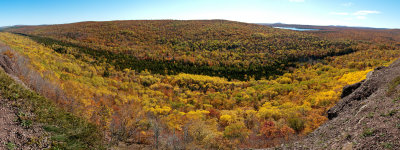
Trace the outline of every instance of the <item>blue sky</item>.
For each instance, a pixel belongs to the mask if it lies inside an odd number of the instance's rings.
[[[275,23],[277,22],[295,24],[328,25],[364,26],[369,27],[400,28],[400,21],[399,17],[400,11],[400,0],[239,0],[134,0],[0,0],[0,26],[21,25],[56,24],[86,21],[130,20],[145,19],[181,19],[185,20],[196,19],[223,19],[253,23]]]

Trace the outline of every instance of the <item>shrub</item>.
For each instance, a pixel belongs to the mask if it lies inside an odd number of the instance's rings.
[[[243,122],[236,122],[238,123],[234,123],[225,127],[225,129],[223,133],[224,135],[224,137],[231,138],[231,139],[236,138],[243,139],[247,137],[248,136],[248,132],[246,127],[245,126]]]
[[[368,128],[364,129],[364,130],[362,134],[363,138],[364,137],[372,136],[374,134],[375,130],[372,128]]]
[[[265,135],[266,138],[280,138],[278,137],[284,138],[288,138],[289,135],[294,134],[295,131],[291,128],[285,125],[279,128],[280,127],[275,126],[275,123],[272,121],[265,121],[263,125],[260,132]]]
[[[289,78],[287,77],[280,77],[282,78],[278,78],[277,81],[281,84],[289,84],[293,81]]]
[[[224,115],[220,116],[220,123],[224,126],[226,126],[230,124],[233,120],[232,121],[232,116],[228,115]]]
[[[389,85],[387,94],[390,95],[394,93],[395,91],[396,93],[396,89],[397,87],[400,83],[400,76],[397,77],[391,81]]]
[[[5,51],[1,54],[3,54],[9,57],[10,59],[14,58],[14,53],[9,50]]]
[[[294,118],[289,118],[288,121],[289,127],[293,129],[297,132],[298,132],[302,131],[305,127],[305,121],[303,119],[296,117],[292,117]]]

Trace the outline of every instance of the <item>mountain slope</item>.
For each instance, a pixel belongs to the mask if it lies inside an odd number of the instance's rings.
[[[368,73],[366,80],[344,88],[343,93],[345,93],[339,103],[330,109],[328,113],[330,120],[312,133],[305,139],[293,144],[281,146],[284,149],[335,149],[395,149],[400,147],[400,104],[399,89],[400,81],[400,60],[397,60],[388,67],[378,67],[372,72]]]
[[[32,124],[32,122],[25,120],[21,120],[21,118],[26,118],[25,114],[16,108],[10,100],[2,98],[1,93],[0,95],[0,149],[12,149],[16,148],[25,149],[41,149],[50,147],[50,140],[46,133],[40,125],[36,124]],[[34,143],[33,140],[38,140]]]
[[[50,46],[56,44],[79,47],[89,49],[80,51],[90,54],[98,59],[105,57],[107,62],[118,66],[121,70],[129,68],[139,71],[147,69],[153,73],[164,74],[189,73],[224,77],[231,79],[248,80],[251,75],[258,79],[279,73],[283,71],[294,62],[346,54],[356,51],[354,42],[350,40],[327,40],[307,33],[277,29],[261,25],[221,20],[192,20],[188,21],[166,20],[134,20],[132,21],[90,22],[44,26],[28,26],[8,29],[7,31],[31,36],[39,42]],[[68,50],[57,47],[62,52],[69,52]]]
[[[44,149],[48,148],[55,149],[104,149],[102,136],[97,127],[81,118],[75,116],[56,105],[54,102],[47,99],[28,88],[18,78],[18,72],[20,67],[15,64],[16,54],[11,58],[1,51],[9,49],[0,42],[0,71],[0,149]],[[43,85],[42,80],[36,80],[36,84]],[[30,72],[34,72],[32,69]]]
[[[154,148],[177,149],[181,148],[206,149],[264,148],[274,146],[283,142],[289,137],[302,136],[311,132],[327,120],[326,113],[339,99],[342,87],[361,81],[369,71],[378,66],[385,65],[399,56],[400,51],[391,49],[366,49],[362,47],[358,50],[340,54],[340,45],[329,45],[331,41],[327,41],[304,32],[286,31],[263,26],[225,21],[128,21],[125,22],[91,22],[63,25],[19,28],[23,36],[4,32],[0,32],[0,40],[11,48],[4,55],[21,55],[15,62],[39,73],[32,77],[29,71],[19,72],[22,79],[40,93],[74,114],[83,117],[103,130],[104,136],[112,143],[119,143],[119,146],[144,145]],[[168,60],[158,59],[159,55],[151,47],[155,45],[149,41],[143,40],[148,49],[136,49],[142,53],[157,56],[153,59],[137,57],[134,53],[126,53],[118,47],[101,49],[92,48],[89,42],[73,41],[74,36],[80,41],[81,34],[89,35],[101,44],[103,39],[124,39],[110,36],[95,36],[99,33],[120,35],[120,28],[127,28],[120,25],[126,23],[128,28],[142,22],[144,30],[132,29],[144,35],[140,37],[151,39],[160,33],[160,38],[171,39],[178,38],[174,42],[187,42],[194,38],[203,39],[206,45],[213,45],[225,40],[235,40],[246,43],[248,39],[275,46],[280,55],[290,59],[294,56],[301,56],[303,52],[312,52],[310,61],[306,58],[295,63],[275,66],[286,70],[285,74],[253,81],[246,72],[256,69],[264,78],[271,71],[277,71],[273,68],[259,68],[258,65],[266,65],[258,62],[256,57],[245,57],[250,54],[269,61],[280,58],[272,55],[271,60],[252,49],[246,49],[250,45],[244,45],[239,48],[218,50],[208,49],[196,49],[197,52],[208,54],[222,54],[227,51],[241,59],[236,62],[232,59],[227,59],[234,63],[256,62],[248,66],[232,66],[237,70],[232,70],[210,63],[195,65],[174,59]],[[189,69],[209,75],[247,76],[248,81],[231,80],[224,78],[199,75],[195,72],[185,73]],[[164,34],[158,31],[166,26],[154,26],[155,23],[178,24],[182,25],[166,30]],[[180,51],[192,52],[188,50],[171,48],[164,51],[178,56]],[[193,34],[202,32],[202,24],[206,28],[212,27],[202,36],[198,37]],[[342,41],[343,48],[351,50],[354,45]],[[225,59],[219,55],[208,55],[223,62]],[[276,54],[273,47],[265,50],[269,54]],[[190,35],[179,36],[178,30]],[[244,33],[237,37],[233,36],[235,32]],[[327,52],[333,56],[326,55],[319,52]],[[148,67],[151,72],[141,70]],[[251,35],[263,30],[262,34]],[[233,34],[225,36],[225,31]],[[191,45],[180,45],[187,48]],[[170,73],[159,73],[155,71]]]
[[[41,74],[37,76],[47,80],[43,83],[52,83],[48,86],[41,86],[36,83],[37,77],[31,78],[29,72],[23,71],[21,75],[42,94],[51,98],[55,102],[63,106],[72,113],[85,117],[89,121],[100,126],[111,140],[124,142],[128,146],[132,144],[147,144],[153,147],[159,146],[164,148],[185,147],[212,149],[228,149],[254,147],[259,148],[273,146],[283,141],[288,137],[307,134],[317,128],[327,120],[326,111],[338,101],[342,87],[362,80],[371,68],[386,64],[399,56],[399,51],[393,50],[361,50],[345,55],[329,57],[316,61],[298,63],[299,67],[288,69],[289,72],[275,78],[245,81],[229,81],[223,78],[189,74],[163,75],[132,69],[119,70],[117,66],[111,62],[97,62],[96,59],[105,57],[87,54],[75,46],[63,46],[56,43],[44,44],[23,36],[7,33],[0,33],[0,40],[11,48],[9,52],[26,57],[15,62],[30,62],[20,66],[28,66]],[[65,97],[58,97],[59,93],[65,93]]]

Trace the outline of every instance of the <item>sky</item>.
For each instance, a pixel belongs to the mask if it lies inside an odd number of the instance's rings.
[[[0,0],[0,26],[24,25],[59,24],[86,21],[134,20],[147,20],[170,19],[184,20],[205,19],[221,19],[252,23],[280,23],[295,24],[318,25],[335,25],[356,26],[386,28],[400,28],[400,0]]]

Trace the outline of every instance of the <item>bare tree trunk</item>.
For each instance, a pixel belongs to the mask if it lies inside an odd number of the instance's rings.
[[[160,128],[159,124],[156,120],[155,122],[154,120],[153,125],[154,136],[156,149],[159,149],[159,142]]]

